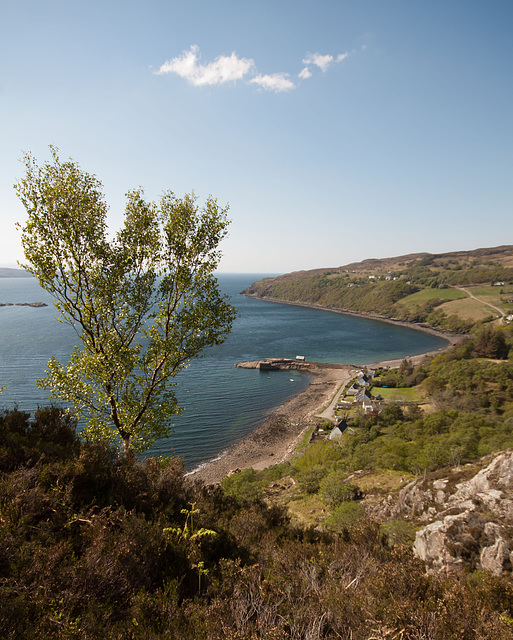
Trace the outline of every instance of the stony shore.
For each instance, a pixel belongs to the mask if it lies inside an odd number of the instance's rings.
[[[293,368],[313,374],[314,378],[306,390],[293,397],[276,409],[248,436],[219,456],[219,458],[204,465],[190,474],[191,478],[200,480],[208,484],[217,483],[226,475],[234,471],[252,467],[259,470],[284,461],[291,457],[304,433],[311,426],[314,415],[325,417],[330,413],[326,409],[337,400],[339,391],[352,377],[351,372],[357,365],[313,363],[294,363]],[[447,345],[439,350],[407,357],[415,364],[421,362],[424,357],[441,353],[463,339],[463,335],[438,330],[423,324],[400,321],[375,315],[321,307],[316,305],[248,295],[260,299],[278,303],[312,308],[377,320],[412,328],[422,332],[438,335],[447,341]],[[368,364],[368,368],[389,367],[397,367],[404,358]],[[280,416],[286,417],[290,423],[287,429],[275,428]],[[237,366],[254,368],[258,362],[237,363]]]
[[[249,468],[260,470],[287,460],[291,457],[306,430],[312,425],[314,416],[327,417],[329,408],[337,401],[340,390],[352,378],[356,365],[295,362],[282,360],[281,368],[291,368],[304,371],[313,375],[312,381],[306,390],[289,399],[286,403],[274,410],[253,432],[222,454],[217,459],[207,463],[189,475],[191,479],[210,484],[218,483],[226,475],[234,471]],[[424,357],[441,353],[459,340],[462,336],[444,335],[448,342],[445,347],[436,351],[408,357],[414,364],[421,362]],[[402,358],[366,365],[371,368],[399,366]],[[252,362],[239,363],[235,366],[254,369],[258,364],[257,360]],[[281,421],[282,416],[287,419]]]

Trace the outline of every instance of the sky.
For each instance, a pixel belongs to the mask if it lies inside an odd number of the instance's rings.
[[[109,227],[115,231],[123,221],[126,191],[141,186],[151,201],[169,189],[181,196],[194,190],[200,201],[210,195],[229,207],[230,233],[223,242],[220,272],[275,273],[343,265],[355,261],[421,252],[437,253],[513,244],[513,2],[509,0],[89,0],[0,0],[0,266],[15,266],[23,257],[17,225],[25,220],[25,212],[12,187],[23,175],[22,154],[31,151],[40,163],[50,159],[49,144],[58,147],[61,158],[72,158],[102,181],[109,206]]]

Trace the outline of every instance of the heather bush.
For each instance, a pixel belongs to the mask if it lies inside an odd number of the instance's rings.
[[[352,501],[340,502],[337,507],[333,510],[328,518],[323,522],[328,529],[340,533],[356,524],[358,520],[364,517],[366,512],[364,506],[360,503]]]

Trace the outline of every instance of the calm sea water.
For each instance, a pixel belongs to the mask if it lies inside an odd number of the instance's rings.
[[[170,438],[157,442],[151,450],[151,454],[174,454],[183,456],[189,469],[215,457],[232,444],[246,435],[272,410],[307,387],[312,377],[306,374],[236,369],[234,363],[268,357],[290,357],[303,354],[309,361],[326,362],[340,362],[359,365],[434,350],[446,345],[441,338],[414,330],[377,321],[323,311],[262,301],[241,296],[240,292],[263,274],[223,274],[218,277],[221,289],[228,295],[240,314],[226,342],[209,350],[178,377],[177,397],[186,408],[183,414],[173,419],[174,431]],[[0,408],[7,408],[17,404],[20,409],[31,411],[49,401],[48,393],[35,386],[36,380],[44,375],[46,364],[51,355],[66,363],[78,338],[71,327],[57,321],[51,299],[32,278],[0,278],[0,302],[47,302],[50,306],[42,308],[20,307],[0,307],[0,386],[7,386],[0,396]]]

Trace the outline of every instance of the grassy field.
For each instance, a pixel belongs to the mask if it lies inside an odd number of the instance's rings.
[[[498,312],[493,309],[483,302],[472,298],[466,298],[457,300],[450,301],[443,304],[438,308],[443,310],[448,316],[454,314],[463,319],[469,319],[475,321],[481,320],[491,315],[497,316]]]
[[[464,287],[479,300],[472,298],[465,292],[455,288],[439,289],[427,288],[404,298],[400,301],[401,305],[408,309],[412,309],[432,299],[447,300],[439,306],[448,316],[454,314],[466,320],[479,321],[491,315],[497,315],[497,311],[489,307],[486,303],[496,306],[506,314],[513,312],[513,303],[507,303],[505,299],[513,297],[513,288],[510,284],[503,287],[495,286],[484,286]]]
[[[513,303],[508,303],[507,300],[513,298],[513,286],[507,285],[502,287],[498,286],[490,286],[486,287],[482,286],[472,287],[467,287],[468,291],[478,298],[501,309],[506,313],[510,313],[513,309]]]
[[[425,396],[421,390],[416,387],[406,388],[393,388],[373,387],[372,392],[373,398],[379,394],[385,399],[394,402],[419,402],[423,400]]]
[[[400,303],[407,308],[413,308],[424,303],[429,300],[434,299],[455,300],[469,297],[465,292],[452,288],[442,289],[437,289],[427,288],[401,299]]]

